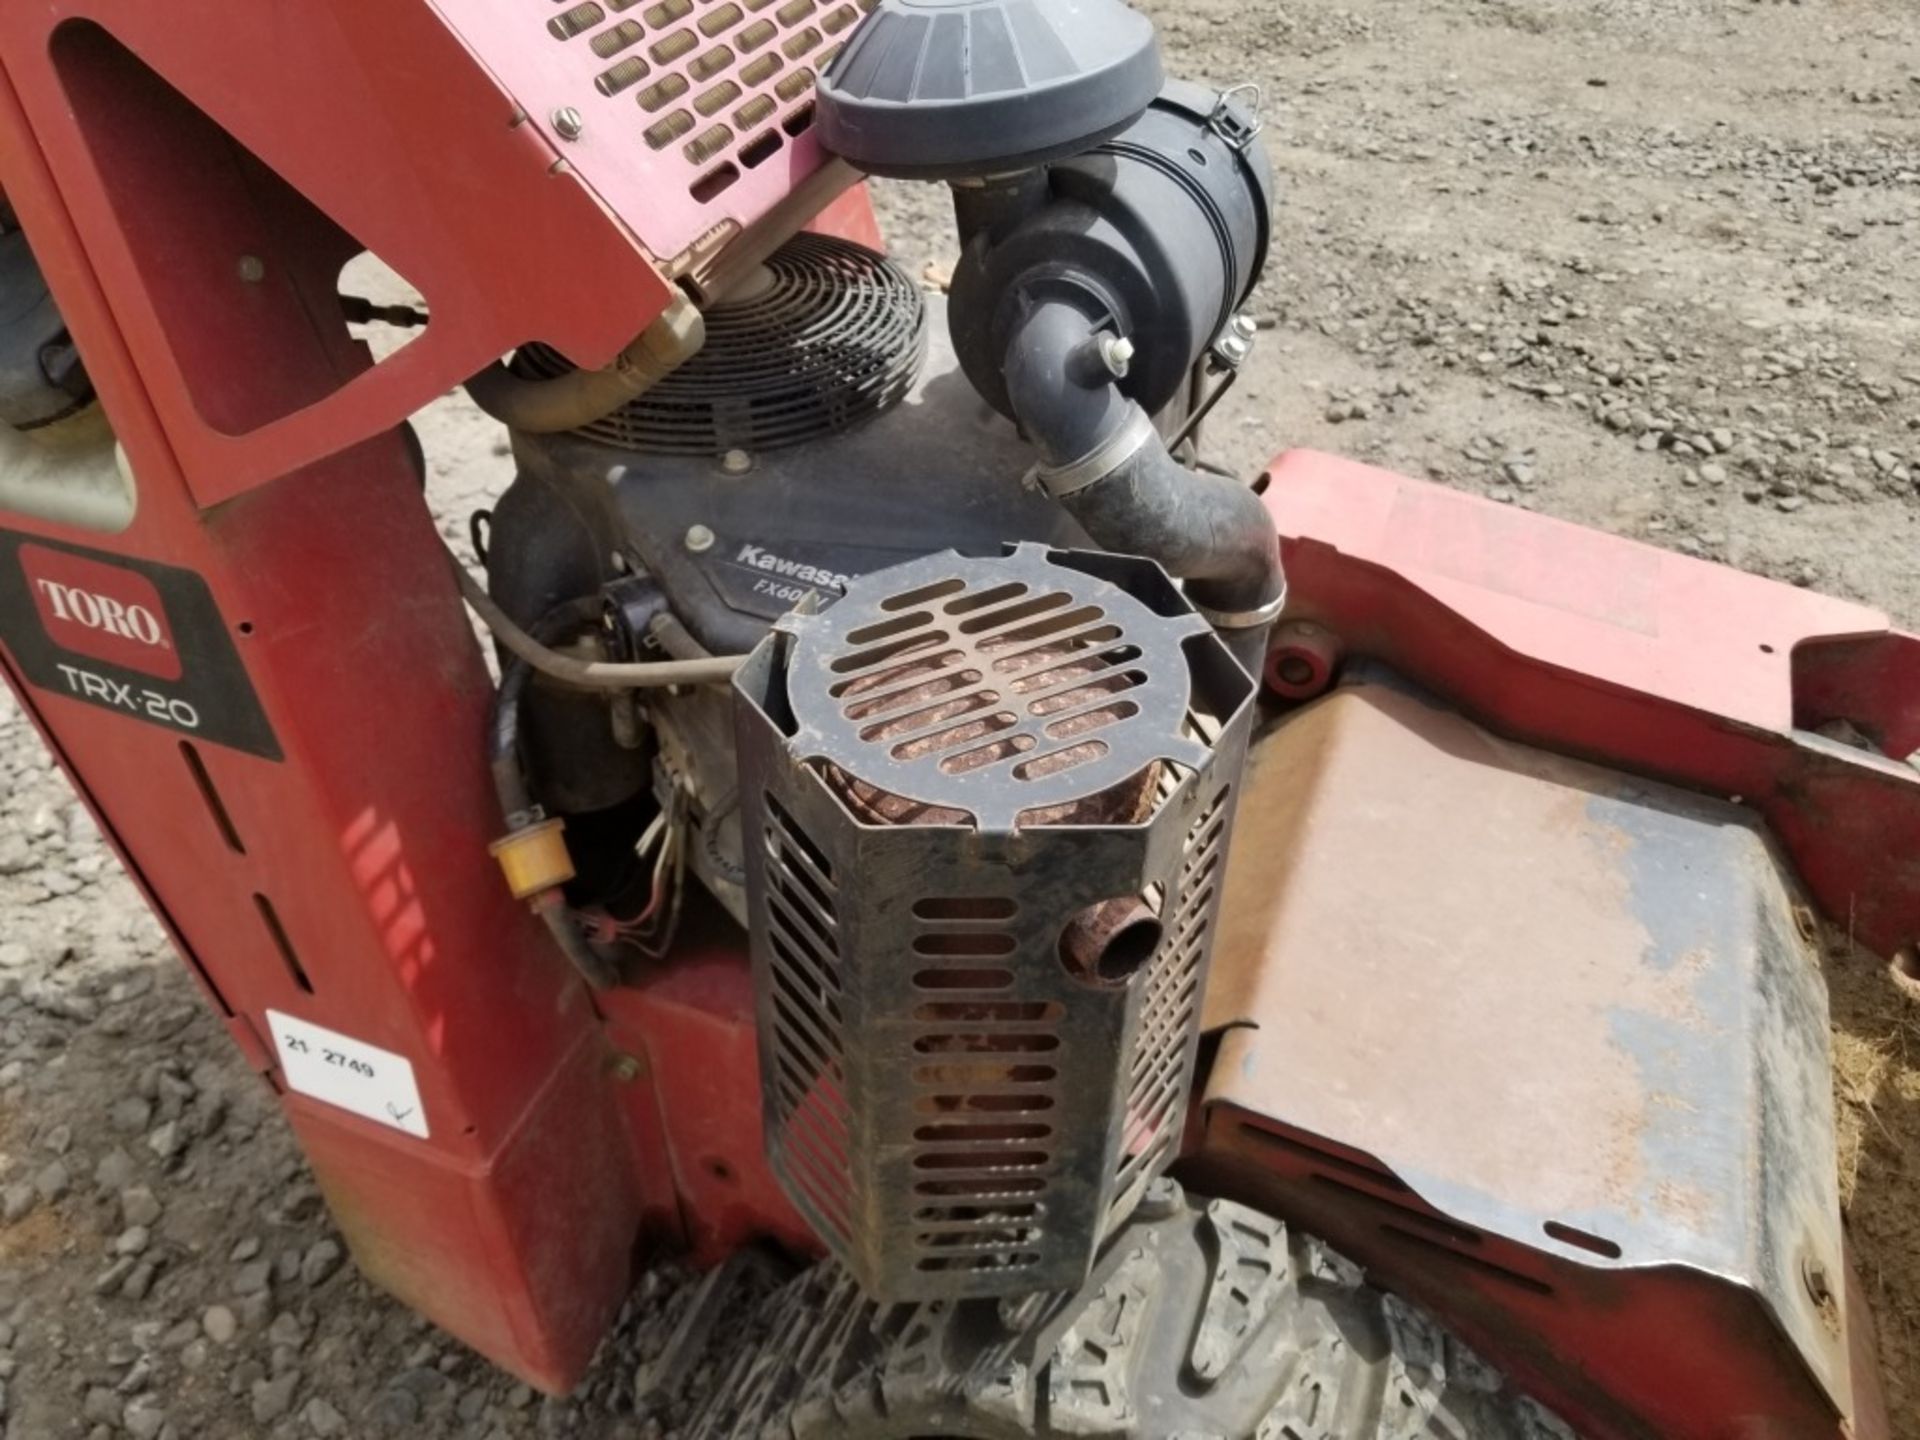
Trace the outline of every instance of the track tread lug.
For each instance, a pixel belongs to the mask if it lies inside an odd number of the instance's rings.
[[[1332,1249],[1316,1237],[1308,1236],[1301,1243],[1302,1273],[1314,1282],[1329,1288],[1350,1291],[1359,1289],[1364,1283],[1365,1273],[1362,1267]]]
[[[1323,1440],[1334,1433],[1327,1428],[1327,1421],[1338,1411],[1340,1390],[1336,1373],[1318,1362],[1319,1356],[1306,1356],[1297,1368],[1295,1377],[1272,1410],[1262,1419],[1255,1433],[1255,1440]]]
[[[1117,1270],[1103,1282],[1089,1305],[1069,1328],[1048,1365],[1049,1415],[1053,1429],[1062,1435],[1100,1435],[1123,1429],[1134,1422],[1133,1374],[1138,1358],[1141,1338],[1150,1317],[1156,1257],[1150,1247],[1140,1243],[1126,1257]]]
[[[1292,1262],[1285,1225],[1240,1205],[1218,1200],[1208,1203],[1200,1225],[1213,1261],[1202,1317],[1188,1359],[1193,1375],[1205,1382],[1219,1381],[1242,1356],[1292,1289]]]
[[[1519,1433],[1523,1440],[1579,1440],[1577,1433],[1556,1415],[1528,1397],[1520,1397],[1516,1407],[1520,1425]]]
[[[1448,1381],[1446,1335],[1427,1315],[1395,1295],[1383,1295],[1380,1308],[1390,1346],[1382,1395],[1378,1440],[1418,1440],[1422,1437],[1446,1434],[1433,1423],[1444,1399]]]
[[[768,1341],[730,1366],[688,1434],[692,1440],[906,1440],[931,1434],[978,1440],[1533,1440],[1579,1440],[1557,1417],[1514,1393],[1495,1370],[1420,1308],[1367,1286],[1363,1270],[1316,1240],[1238,1205],[1183,1203],[1168,1213],[1137,1218],[1099,1265],[1082,1299],[1056,1295],[1009,1306],[978,1302],[885,1307],[867,1300],[844,1270],[821,1266],[769,1298],[761,1327]]]

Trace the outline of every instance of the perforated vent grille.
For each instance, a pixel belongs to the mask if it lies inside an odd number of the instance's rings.
[[[873,585],[858,586],[806,626],[819,649],[814,663],[793,668],[789,698],[808,756],[861,812],[888,822],[968,824],[985,831],[1137,820],[1163,764],[1203,765],[1211,747],[1184,729],[1195,678],[1186,648],[1205,628],[1197,616],[1165,616],[1109,580],[1024,546],[994,560],[938,554],[898,567]]]
[[[1146,990],[1129,1073],[1129,1087],[1113,1215],[1118,1220],[1130,1212],[1143,1186],[1169,1164],[1179,1140],[1184,1119],[1187,1053],[1198,1023],[1211,917],[1225,850],[1229,791],[1223,788],[1213,797],[1186,835],[1175,887],[1177,897],[1167,934],[1145,977]]]
[[[735,449],[761,453],[837,434],[891,408],[906,396],[918,378],[927,345],[928,312],[920,288],[891,261],[847,241],[804,234],[790,241],[766,264],[772,281],[742,301],[715,306],[707,312],[705,345],[690,362],[637,400],[579,432],[618,449],[657,454],[716,456]],[[545,346],[524,346],[514,362],[516,370],[539,379],[561,374],[570,367]]]
[[[546,45],[563,45],[576,54],[593,87],[576,102],[588,127],[619,126],[641,153],[659,157],[649,173],[705,204],[728,190],[748,172],[764,165],[812,127],[814,85],[874,0],[589,0],[555,12],[551,3],[527,0],[526,13],[544,25]]]
[[[1139,716],[1141,707],[1127,694],[1146,682],[1139,647],[1129,644],[1122,627],[1098,604],[1081,603],[1066,589],[1035,589],[1017,581],[982,589],[957,579],[892,596],[880,606],[897,617],[848,634],[853,650],[831,663],[839,679],[831,688],[846,721],[859,725],[860,738],[895,762],[936,767],[942,775],[1035,781],[1097,761],[1112,752],[1108,733]]]
[[[1055,1172],[1061,1004],[1021,997],[1016,977],[1016,938],[1009,928],[1018,908],[1008,898],[927,898],[915,903],[913,1043],[914,1126],[912,1152],[915,1268],[930,1274],[1024,1269],[1039,1263],[1038,1243]]]
[[[774,1134],[790,1179],[810,1203],[815,1215],[843,1241],[852,1235],[853,1186],[848,1158],[850,1146],[836,893],[830,864],[782,806],[770,799],[764,841],[766,849],[766,936],[770,954],[773,1074],[765,1077],[775,1112]]]

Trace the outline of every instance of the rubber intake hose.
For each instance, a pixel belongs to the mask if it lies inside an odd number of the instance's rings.
[[[466,382],[469,395],[482,411],[514,430],[532,434],[551,434],[581,429],[611,415],[675,371],[704,346],[706,322],[696,304],[678,292],[666,310],[604,370],[575,370],[551,379],[535,380],[516,375],[505,365],[497,362]]]
[[[1044,458],[1038,474],[1043,485],[1102,548],[1149,558],[1186,583],[1187,594],[1251,675],[1262,675],[1271,629],[1285,603],[1286,589],[1278,536],[1266,507],[1253,491],[1230,478],[1191,471],[1173,459],[1145,411],[1119,393],[1111,337],[1077,303],[1061,300],[1036,304],[1014,334],[1005,361],[1010,400],[1023,430]]]

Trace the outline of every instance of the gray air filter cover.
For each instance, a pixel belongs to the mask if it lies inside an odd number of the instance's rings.
[[[1152,23],[1120,0],[881,0],[819,83],[818,132],[824,147],[865,171],[889,177],[951,180],[1018,170],[1086,151],[1122,130],[1144,112],[1162,88],[1164,77]]]

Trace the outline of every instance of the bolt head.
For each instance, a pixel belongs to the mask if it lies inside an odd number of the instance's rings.
[[[584,120],[580,112],[574,107],[568,106],[554,110],[551,117],[552,127],[561,138],[570,141],[578,140],[584,132]]]
[[[1130,338],[1122,336],[1103,337],[1101,344],[1101,356],[1106,367],[1115,378],[1124,378],[1129,374],[1131,362],[1137,352]]]
[[[712,548],[716,541],[714,533],[706,526],[697,524],[689,528],[684,538],[684,545],[689,552],[697,554],[706,552]]]
[[[1808,1256],[1802,1260],[1802,1278],[1809,1297],[1816,1306],[1824,1307],[1835,1303],[1836,1297],[1831,1278],[1824,1264],[1816,1257]]]
[[[237,272],[240,279],[247,284],[257,284],[264,280],[266,273],[266,267],[262,258],[252,255],[243,255],[238,261]]]
[[[753,469],[754,462],[753,457],[748,451],[736,448],[728,450],[722,458],[721,465],[725,473],[736,476],[745,475]]]

